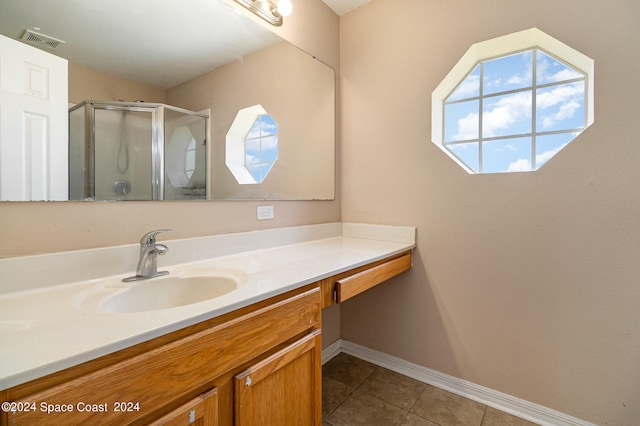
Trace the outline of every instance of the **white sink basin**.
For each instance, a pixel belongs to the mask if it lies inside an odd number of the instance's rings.
[[[105,279],[80,283],[80,291],[68,290],[75,293],[72,297],[71,303],[79,311],[90,313],[132,313],[154,311],[176,308],[210,300],[221,297],[241,287],[248,279],[246,274],[241,271],[226,269],[202,267],[191,267],[171,269],[169,275],[139,281],[123,282],[122,277],[110,277]]]
[[[105,312],[124,313],[150,311],[178,307],[208,300],[224,295],[236,289],[238,285],[238,280],[230,276],[215,275],[211,276],[174,276],[170,275],[132,283],[124,289],[100,301],[99,310]]]

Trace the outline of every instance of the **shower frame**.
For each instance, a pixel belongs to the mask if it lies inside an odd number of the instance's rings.
[[[151,114],[151,157],[152,183],[151,200],[165,200],[165,109],[169,109],[183,114],[201,117],[205,120],[205,138],[209,133],[209,127],[208,115],[161,103],[152,103],[140,101],[129,102],[125,101],[106,101],[86,100],[77,104],[69,109],[69,118],[74,110],[85,108],[84,117],[85,121],[84,154],[85,176],[84,183],[84,198],[95,198],[95,171],[96,151],[95,147],[96,137],[96,110],[102,110],[140,112],[146,112]]]

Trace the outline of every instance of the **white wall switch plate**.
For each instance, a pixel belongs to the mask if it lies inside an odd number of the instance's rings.
[[[273,219],[274,217],[274,211],[273,206],[269,205],[270,206],[258,206],[257,209],[257,219],[260,220]]]

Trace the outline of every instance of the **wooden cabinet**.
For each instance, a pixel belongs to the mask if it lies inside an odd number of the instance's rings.
[[[28,411],[23,409],[3,414],[2,425],[101,424],[125,425],[130,424],[178,425],[189,424],[230,426],[234,423],[233,412],[239,418],[248,418],[234,408],[233,376],[248,370],[257,384],[268,384],[278,380],[291,380],[295,375],[300,380],[308,398],[304,403],[318,408],[321,403],[320,391],[315,388],[321,386],[320,300],[318,284],[314,284],[148,342],[1,392],[1,400],[31,404]],[[256,391],[251,387],[255,409],[259,406],[256,398],[271,399],[269,385],[260,385]],[[286,394],[297,405],[300,394]],[[247,419],[243,425],[265,424]],[[274,384],[273,392],[285,389],[280,381],[280,386]],[[311,424],[321,425],[319,420]]]

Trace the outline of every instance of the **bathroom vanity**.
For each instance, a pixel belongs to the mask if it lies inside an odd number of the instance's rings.
[[[181,263],[167,267],[171,275],[184,276],[195,271],[202,276],[207,271],[237,271],[238,287],[214,299],[171,308],[146,311],[101,311],[95,297],[114,298],[113,294],[91,293],[97,287],[115,285],[115,279],[95,279],[72,284],[5,293],[0,296],[1,358],[0,376],[3,425],[72,424],[165,424],[236,425],[321,424],[321,308],[342,302],[410,268],[415,239],[415,228],[344,224],[331,224],[222,236],[165,243],[176,250],[176,263],[196,245],[199,251],[225,240],[233,254],[209,257],[195,263]],[[47,321],[41,321],[35,312],[11,318],[5,307],[19,310],[37,298],[48,297],[50,302],[59,305],[71,294],[71,302],[59,311],[52,307],[47,313]],[[0,261],[0,279],[8,278],[7,268],[9,259]],[[31,325],[14,326],[27,315],[33,316]],[[24,265],[40,259],[21,259]],[[115,293],[129,291],[116,286]]]

